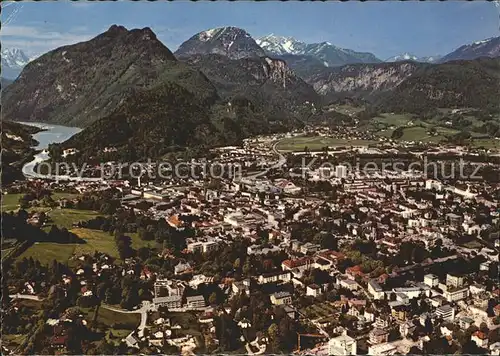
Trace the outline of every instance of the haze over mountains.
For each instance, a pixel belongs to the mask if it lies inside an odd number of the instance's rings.
[[[371,54],[339,48],[329,43],[307,44],[290,38],[268,36],[255,40],[243,29],[228,27],[206,30],[192,36],[174,53],[160,42],[150,28],[128,30],[122,26],[113,25],[105,32],[88,41],[58,48],[43,55],[27,64],[17,79],[3,93],[3,115],[6,120],[37,121],[87,127],[62,146],[80,148],[87,157],[97,154],[108,146],[118,147],[123,155],[129,159],[161,156],[167,153],[194,147],[200,148],[237,142],[246,136],[290,129],[321,115],[323,105],[343,97],[360,98],[383,111],[418,112],[440,107],[459,107],[494,108],[500,96],[500,60],[487,58],[441,64],[423,63],[413,58],[396,58],[394,62],[383,62]],[[498,55],[498,38],[462,47],[444,57],[450,60]]]

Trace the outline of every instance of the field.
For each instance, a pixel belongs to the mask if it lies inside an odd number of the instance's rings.
[[[110,310],[105,308],[101,306],[98,311],[97,320],[97,324],[109,328],[113,328],[113,335],[115,330],[128,330],[128,332],[136,329],[140,322],[140,313],[121,313]],[[93,320],[94,316],[95,307],[91,308],[79,308],[82,312],[85,319],[89,322]]]
[[[24,195],[22,194],[2,194],[1,199],[1,207],[2,211],[8,211],[15,210],[19,208],[19,198]]]
[[[278,143],[277,148],[280,151],[303,151],[307,147],[311,151],[318,151],[322,150],[326,146],[332,147],[345,146],[347,147],[352,146],[367,146],[371,144],[375,144],[379,141],[359,140],[355,140],[341,139],[329,137],[319,136],[315,136],[311,137],[297,137],[287,138],[283,140]]]
[[[413,115],[409,114],[390,114],[386,113],[376,117],[371,120],[372,125],[373,124],[380,124],[388,126],[393,126],[397,127],[402,126],[406,126],[411,122],[415,123],[415,120],[413,119]]]
[[[41,264],[44,265],[50,264],[54,259],[58,261],[63,263],[67,263],[74,252],[76,244],[61,244],[55,243],[39,242],[41,243],[36,243],[30,247],[19,256],[18,259],[29,258],[40,261]]]
[[[25,194],[19,193],[15,193],[11,194],[2,194],[1,198],[3,203],[1,205],[2,211],[6,211],[17,210],[19,207],[19,199]],[[54,201],[58,201],[62,199],[72,199],[78,196],[78,194],[68,193],[54,192],[51,196]]]
[[[341,113],[346,115],[355,114],[364,110],[365,109],[364,106],[353,106],[345,104],[346,105],[336,105],[334,106],[334,110]]]
[[[86,221],[94,218],[100,215],[102,215],[97,212],[88,210],[64,209],[57,208],[51,210],[47,212],[47,214],[53,222],[56,225],[60,227],[66,227],[67,229],[71,229],[74,223],[81,221]]]
[[[476,147],[483,147],[487,149],[493,149],[500,150],[500,140],[498,139],[490,138],[492,139],[475,139],[471,140],[472,145]]]
[[[84,254],[92,254],[96,251],[105,253],[115,258],[119,257],[113,235],[99,230],[94,230],[82,228],[75,228],[69,230],[87,242],[80,244],[62,244],[50,242],[44,242],[36,243],[30,247],[18,257],[19,259],[32,257],[33,259],[38,260],[43,264],[50,264],[54,259],[60,262],[69,263],[72,256],[80,256]],[[141,240],[136,233],[126,234],[132,238],[132,247],[135,249],[148,246],[154,247],[155,242]]]
[[[396,128],[403,127],[403,136],[398,140],[403,141],[417,141],[431,143],[437,143],[445,141],[450,137],[460,133],[460,130],[451,126],[445,126],[442,119],[435,118],[425,121],[421,120],[411,114],[399,114],[383,113],[378,116],[373,118],[361,125],[359,129],[369,131],[380,137],[390,138]],[[470,121],[471,125],[463,130],[470,132],[472,137],[471,144],[477,147],[483,146],[487,148],[500,148],[500,141],[489,139],[484,134],[474,131],[483,125],[482,121],[472,116],[464,116],[464,118]],[[435,130],[438,135],[428,135],[431,129]],[[451,112],[451,109],[442,109],[442,112]]]

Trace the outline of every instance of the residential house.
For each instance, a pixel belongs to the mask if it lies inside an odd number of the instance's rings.
[[[478,347],[485,348],[487,348],[488,344],[488,336],[484,333],[478,330],[471,335],[471,341],[475,342],[476,343]]]
[[[371,345],[375,345],[383,343],[384,343],[388,342],[389,332],[383,329],[377,328],[375,328],[370,331],[369,336],[369,341]]]
[[[263,284],[275,282],[290,282],[292,278],[292,273],[289,271],[275,271],[277,272],[272,272],[260,275],[258,279],[258,284]]]
[[[450,305],[445,305],[438,307],[436,310],[436,314],[437,316],[442,318],[445,321],[453,321],[455,317],[455,312],[454,308]]]
[[[179,262],[174,268],[174,273],[175,275],[179,275],[187,272],[191,270],[192,269],[189,263],[188,262],[184,263],[183,262]]]
[[[374,299],[383,299],[384,297],[384,292],[382,288],[377,282],[377,281],[373,279],[368,282],[368,292],[372,295]]]
[[[206,304],[204,297],[202,295],[198,295],[196,296],[191,296],[186,298],[186,303],[188,308],[193,309],[203,308],[207,305]]]
[[[270,298],[271,299],[271,303],[275,305],[280,305],[291,304],[292,300],[292,297],[290,293],[285,291],[281,292],[273,293]]]
[[[307,286],[306,291],[306,295],[316,297],[322,294],[322,290],[321,287],[315,284],[310,284],[312,285]]]
[[[339,355],[343,356],[352,355],[357,355],[357,340],[351,337],[346,334],[344,334],[331,339],[330,339],[328,343],[328,355]]]

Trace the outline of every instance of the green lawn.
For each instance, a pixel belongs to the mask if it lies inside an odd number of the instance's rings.
[[[399,139],[402,141],[411,141],[434,142],[439,142],[445,139],[445,137],[440,135],[435,136],[431,136],[427,133],[429,129],[417,126],[415,127],[408,127],[403,130],[403,136]]]
[[[84,254],[92,254],[97,251],[110,255],[111,257],[118,258],[119,256],[114,239],[114,236],[100,230],[94,230],[82,228],[75,228],[68,230],[86,241],[86,243],[80,244],[63,244],[48,242],[44,242],[36,243],[30,247],[19,256],[19,259],[32,257],[34,259],[38,260],[43,264],[50,264],[54,259],[60,262],[69,263],[72,256],[78,257]],[[137,233],[126,234],[132,238],[132,246],[135,250],[141,247],[149,247],[154,248],[156,244],[154,241],[144,241],[140,239]]]
[[[2,334],[1,340],[3,345],[11,349],[17,347],[23,343],[29,335],[19,334]]]
[[[106,332],[106,339],[107,341],[112,343],[116,346],[120,344],[122,339],[126,338],[131,332],[131,330],[129,329],[118,329],[110,328],[108,332],[107,334]],[[110,332],[112,336],[111,338],[110,336]]]
[[[78,256],[84,254],[91,254],[97,251],[105,253],[115,258],[119,257],[114,238],[114,236],[104,231],[81,228],[75,228],[70,231],[74,233],[86,241],[86,244],[77,244],[75,247],[74,254]],[[132,246],[135,250],[141,247],[155,247],[155,241],[144,241],[140,239],[136,233],[125,234],[132,238]]]
[[[1,207],[2,211],[6,211],[17,210],[19,207],[19,198],[24,195],[22,194],[2,194],[1,197]]]
[[[472,145],[476,147],[483,147],[487,149],[491,149],[500,150],[500,140],[499,140],[492,138],[490,139],[475,139],[471,140]]]
[[[65,227],[70,230],[75,222],[84,221],[92,219],[100,215],[102,215],[97,212],[88,210],[66,209],[55,208],[55,209],[50,210],[47,214],[56,226]]]
[[[58,261],[63,263],[67,263],[74,252],[76,244],[63,244],[44,242],[39,242],[41,243],[36,243],[30,247],[19,256],[18,259],[29,258],[31,257],[36,260],[39,260],[41,264],[46,265],[51,263],[54,259]]]
[[[412,114],[396,114],[384,113],[379,116],[372,119],[372,121],[376,123],[380,123],[384,124],[388,126],[393,126],[397,127],[402,126],[406,126],[411,122],[416,123],[414,119]]]
[[[346,115],[353,114],[363,111],[365,109],[364,106],[360,106],[342,105],[335,105],[334,107],[335,111],[339,112]]]
[[[279,151],[303,151],[307,147],[311,151],[317,151],[321,150],[325,146],[333,147],[344,146],[348,147],[351,146],[367,146],[371,144],[377,144],[379,141],[361,140],[355,140],[341,139],[329,137],[321,136],[314,136],[310,137],[295,137],[287,138],[283,140],[276,146]]]
[[[114,330],[135,330],[139,324],[141,318],[139,313],[121,313],[110,310],[105,308],[101,306],[99,309],[97,319],[97,323],[102,325],[108,328],[114,328],[114,326],[119,326],[119,328]],[[95,307],[91,308],[79,308],[82,312],[85,319],[89,322],[93,320]]]
[[[58,201],[62,199],[72,199],[76,198],[81,195],[79,194],[74,193],[58,192],[53,192],[51,196],[53,200]]]
[[[3,211],[7,211],[16,210],[19,208],[19,199],[25,194],[21,193],[15,193],[11,194],[2,194],[1,198],[2,200],[1,206]],[[54,201],[58,201],[64,198],[67,199],[71,199],[76,198],[79,194],[60,192],[54,192],[51,196]]]

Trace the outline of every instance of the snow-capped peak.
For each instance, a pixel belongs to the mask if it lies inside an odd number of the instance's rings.
[[[215,39],[222,35],[226,33],[226,32],[231,35],[232,33],[236,38],[236,36],[251,37],[245,30],[235,27],[228,26],[224,27],[221,27],[209,29],[201,32],[198,35],[199,40],[205,42]]]
[[[405,52],[407,53],[405,53],[398,55],[397,55],[386,60],[386,62],[393,62],[409,60],[413,61],[417,61],[418,59],[418,57],[412,54]]]
[[[290,54],[300,54],[303,50],[305,48],[306,44],[291,37],[278,36],[271,34],[260,38],[256,40],[257,44],[268,53],[272,53],[277,55]]]
[[[386,62],[391,62],[408,61],[412,61],[426,63],[434,63],[438,61],[438,60],[442,57],[438,55],[434,56],[429,56],[417,57],[416,55],[409,53],[403,53],[403,54],[392,57],[386,60]]]
[[[200,32],[199,37],[200,35],[200,40],[205,41],[207,41],[214,37],[212,36],[220,29],[215,28],[214,29],[210,29],[205,31]]]
[[[23,68],[30,60],[23,51],[17,48],[10,49],[3,49],[1,52],[1,56],[2,64],[12,68]]]
[[[494,39],[494,37],[490,37],[492,38],[488,38],[483,40],[473,42],[472,45],[478,45],[485,44],[489,42]]]

